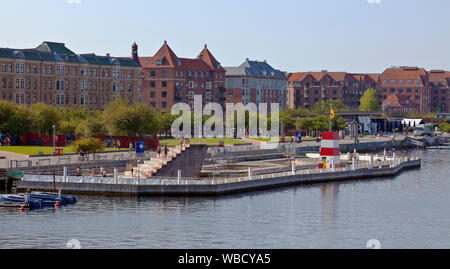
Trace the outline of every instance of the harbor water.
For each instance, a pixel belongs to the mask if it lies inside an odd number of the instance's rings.
[[[57,209],[49,209],[21,212],[17,209],[0,209],[0,248],[39,248],[62,249],[67,247],[68,242],[79,242],[81,248],[174,248],[178,249],[205,248],[242,248],[246,249],[265,248],[277,249],[340,248],[365,249],[368,241],[374,239],[379,241],[381,248],[450,248],[450,150],[429,150],[414,152],[422,157],[422,169],[407,171],[394,178],[372,179],[338,183],[291,187],[213,198],[202,197],[188,198],[138,198],[86,196],[78,196],[78,203]]]

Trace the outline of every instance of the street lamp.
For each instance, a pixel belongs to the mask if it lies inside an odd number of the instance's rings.
[[[56,125],[51,126],[53,127],[53,146],[55,149],[56,143]]]

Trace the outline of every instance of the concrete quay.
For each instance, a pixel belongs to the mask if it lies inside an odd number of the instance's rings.
[[[260,190],[264,190],[295,185],[357,180],[369,180],[370,178],[389,177],[395,176],[408,169],[415,169],[421,167],[421,159],[411,160],[404,160],[397,160],[390,163],[385,163],[371,169],[367,167],[353,167],[339,168],[335,171],[314,169],[315,170],[304,170],[274,174],[252,175],[249,172],[249,177],[243,178],[228,178],[201,180],[171,179],[131,179],[103,178],[91,179],[88,184],[84,179],[71,177],[63,178],[58,178],[56,184],[49,180],[44,181],[32,180],[27,176],[23,180],[16,183],[16,187],[19,192],[27,189],[45,191],[52,191],[55,189],[61,189],[63,193],[74,194],[102,195],[125,196],[216,196]]]

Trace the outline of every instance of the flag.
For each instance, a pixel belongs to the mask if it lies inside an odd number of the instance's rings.
[[[332,104],[331,106],[331,118],[332,120],[335,116],[334,110]]]

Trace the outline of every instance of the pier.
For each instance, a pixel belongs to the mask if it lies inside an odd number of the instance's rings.
[[[368,180],[381,177],[393,177],[406,170],[420,168],[422,160],[418,158],[412,159],[397,159],[393,160],[373,163],[366,163],[354,164],[342,168],[297,170],[293,164],[291,172],[264,174],[253,175],[253,170],[249,169],[248,177],[236,178],[190,179],[182,178],[180,173],[178,178],[120,178],[116,175],[111,178],[96,178],[65,176],[56,177],[54,182],[50,176],[25,175],[22,181],[17,182],[17,191],[28,189],[44,191],[51,191],[55,188],[70,194],[105,195],[126,196],[216,196],[276,188],[295,185],[325,183],[329,182],[359,180]]]

